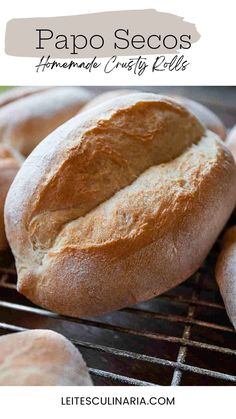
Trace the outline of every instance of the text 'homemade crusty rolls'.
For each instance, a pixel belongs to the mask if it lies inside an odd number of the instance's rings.
[[[18,290],[37,304],[64,314],[75,316],[94,315],[152,298],[183,281],[197,270],[210,249],[233,209],[236,198],[236,168],[231,154],[213,132],[206,132],[196,118],[180,105],[164,97],[151,94],[134,94],[112,100],[77,116],[49,135],[33,152],[22,166],[9,191],[5,208],[5,219],[7,236],[16,260],[18,276]]]
[[[4,106],[0,107],[0,141],[9,144],[21,152],[23,155],[28,156],[35,146],[51,132],[60,125],[78,113],[93,95],[86,89],[77,87],[57,87],[55,88],[42,88],[42,91],[33,90],[26,95],[20,96]]]
[[[4,223],[4,208],[6,196],[10,186],[13,180],[21,165],[23,160],[20,155],[8,145],[0,144],[0,252],[8,248],[8,243],[6,237]]]
[[[0,386],[65,386],[92,385],[92,381],[89,375],[87,367],[80,353],[69,340],[60,334],[49,330],[32,330],[28,331],[10,334],[0,337]]]

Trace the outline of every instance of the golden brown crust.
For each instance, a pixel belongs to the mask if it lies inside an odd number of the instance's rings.
[[[48,330],[32,330],[30,331],[10,334],[0,337],[0,386],[66,386],[93,385],[85,363],[80,353],[71,343],[71,342],[58,333]]]
[[[222,297],[223,298],[228,315],[236,330],[236,226],[232,226],[234,227],[229,228],[225,234],[222,243],[222,249],[220,254],[219,254],[216,266],[216,279],[219,286]]]
[[[4,208],[6,196],[10,186],[23,161],[16,151],[11,148],[10,146],[6,145],[0,144],[0,251],[6,250],[8,247],[8,243],[6,238],[4,222]]]
[[[185,107],[198,118],[201,123],[208,129],[214,132],[223,140],[225,140],[227,133],[226,129],[223,123],[214,112],[202,104],[188,98],[181,96],[173,96],[174,99]],[[83,109],[84,111],[93,107],[98,106],[107,101],[121,96],[130,94],[134,93],[138,93],[138,91],[133,89],[117,89],[115,90],[107,91],[96,96],[90,101],[87,104]]]
[[[38,143],[57,127],[72,117],[91,99],[92,95],[88,90],[76,87],[57,87],[35,92],[12,102],[0,108],[0,141],[11,145],[22,153],[23,155],[28,156]]]
[[[15,256],[18,273],[18,290],[36,303],[68,315],[94,315],[153,297],[183,281],[200,266],[235,205],[236,169],[232,157],[213,133],[206,133],[195,117],[178,104],[166,98],[150,94],[136,94],[115,99],[79,115],[51,134],[31,155],[23,166],[8,195],[5,213],[8,238]],[[225,206],[220,207],[218,203],[224,201]],[[14,204],[15,197],[19,205]]]

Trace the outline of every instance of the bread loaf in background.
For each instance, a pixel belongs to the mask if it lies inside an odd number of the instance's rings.
[[[235,160],[236,160],[236,124],[230,131],[228,136],[226,140],[226,144],[227,146],[230,150],[233,155]]]
[[[139,91],[134,89],[126,89],[122,88],[122,89],[109,90],[99,94],[95,96],[84,106],[83,111],[90,109],[93,107],[98,106],[109,100],[114,99],[119,97],[136,93],[139,93]]]
[[[216,266],[216,279],[219,286],[222,297],[229,317],[236,330],[236,226],[232,226],[234,227],[229,228],[225,234],[222,243],[222,249],[220,254],[219,254]]]
[[[58,333],[48,330],[32,330],[21,332],[5,335],[0,337],[0,386],[87,386],[92,385],[92,381],[89,375],[87,367],[81,355],[71,342]]]
[[[227,132],[226,128],[223,123],[217,115],[207,107],[198,102],[182,96],[174,96],[174,99],[184,106],[197,117],[204,126],[209,130],[216,133],[222,140],[226,139]]]
[[[0,144],[0,251],[6,250],[8,247],[8,243],[6,238],[4,222],[4,208],[6,196],[8,191],[11,184],[23,161],[23,159],[13,148],[9,146],[4,144]]]
[[[32,92],[26,96],[20,97],[4,106],[0,107],[0,142],[9,144],[19,151],[25,156],[28,156],[38,143],[57,127],[78,113],[87,102],[92,98],[92,94],[88,90],[81,87],[57,87],[55,88],[50,88],[39,91]]]
[[[30,95],[50,89],[51,88],[53,88],[49,86],[21,86],[23,87],[19,87],[9,88],[0,93],[0,108],[8,104],[16,101],[24,97],[30,96]]]
[[[15,256],[18,275],[18,290],[35,303],[65,315],[78,316],[95,315],[147,300],[166,291],[185,280],[199,268],[234,208],[236,199],[236,167],[232,156],[215,134],[206,130],[194,116],[176,102],[166,97],[140,93],[117,98],[78,115],[57,129],[38,145],[22,166],[9,191],[5,208],[5,221],[8,240]]]

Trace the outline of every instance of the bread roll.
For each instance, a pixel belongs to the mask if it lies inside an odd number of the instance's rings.
[[[7,193],[11,184],[23,161],[16,151],[9,146],[8,145],[0,144],[0,251],[6,250],[8,247],[8,243],[6,237],[4,223],[4,206]]]
[[[236,124],[230,131],[228,136],[226,140],[226,144],[227,146],[230,150],[233,155],[235,160],[236,160]]]
[[[10,88],[0,93],[0,108],[6,105],[24,97],[43,91],[50,89],[52,87],[40,86],[26,86],[24,87],[20,87]]]
[[[58,333],[48,330],[29,330],[31,331],[20,332],[7,335],[0,337],[0,386],[7,386],[87,386],[92,384],[86,365],[80,353],[68,339]]]
[[[230,153],[212,132],[206,131],[196,118],[180,105],[167,98],[151,94],[134,94],[114,99],[77,116],[56,130],[41,143],[28,158],[17,175],[8,195],[5,210],[5,219],[7,236],[16,259],[18,278],[18,290],[35,303],[60,313],[73,316],[95,315],[149,299],[173,287],[186,279],[198,269],[235,206],[236,196],[236,167]]]
[[[23,155],[28,156],[38,143],[53,130],[72,117],[91,99],[92,95],[88,90],[76,87],[58,87],[48,89],[45,91],[37,92],[21,98],[0,108],[0,142],[9,144],[21,152]]]
[[[117,90],[106,91],[102,93],[97,95],[93,98],[84,106],[83,111],[90,109],[93,107],[98,106],[107,101],[113,99],[117,98],[121,96],[127,95],[135,93],[138,93],[138,91],[133,89],[115,89]]]
[[[219,286],[222,297],[229,317],[236,330],[236,226],[232,226],[226,233],[224,237],[222,245],[222,249],[217,261],[216,268],[216,279]]]
[[[203,105],[186,97],[178,96],[173,97],[181,104],[183,105],[198,118],[205,127],[210,130],[214,132],[223,140],[225,140],[227,134],[227,130],[222,122],[215,113],[213,113],[210,109]]]

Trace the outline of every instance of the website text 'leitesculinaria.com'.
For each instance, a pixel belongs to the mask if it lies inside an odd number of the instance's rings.
[[[161,396],[157,397],[158,396],[143,397],[131,396],[127,397],[121,396],[118,397],[114,396],[106,396],[102,397],[94,396],[68,396],[64,397],[61,397],[60,403],[64,406],[76,406],[74,405],[83,406],[87,406],[92,405],[90,406],[101,405],[112,406],[116,405],[125,406],[142,406],[140,405],[148,406],[152,405],[154,406],[175,405],[175,397],[170,398]]]

